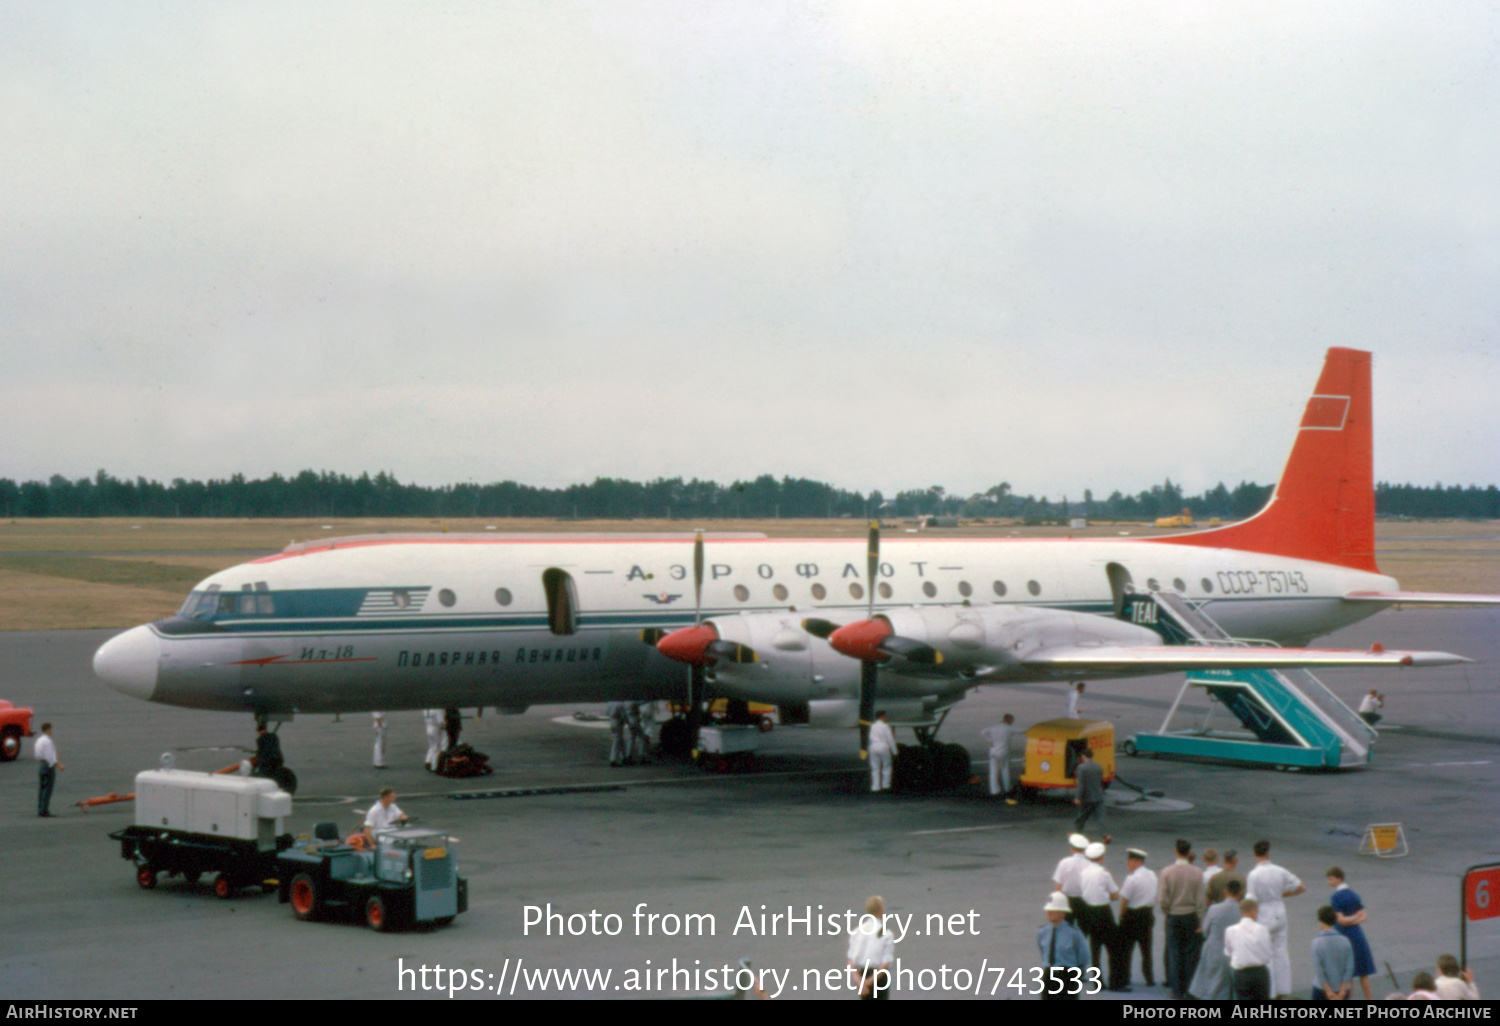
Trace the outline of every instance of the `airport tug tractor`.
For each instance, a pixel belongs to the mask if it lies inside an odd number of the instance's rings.
[[[411,925],[447,925],[468,908],[467,880],[459,876],[451,837],[439,831],[410,828],[378,833],[373,851],[339,842],[336,825],[324,822],[316,827],[316,840],[284,850],[278,857],[279,901],[290,904],[298,920],[314,920],[337,914],[362,915],[367,926],[380,931]]]
[[[14,761],[22,752],[22,738],[33,736],[32,724],[33,710],[29,708],[20,708],[7,701],[0,700],[0,762]]]
[[[227,899],[243,888],[255,886],[267,891],[275,887],[277,854],[293,845],[293,836],[284,832],[283,823],[292,810],[292,797],[269,779],[237,777],[174,769],[169,756],[163,758],[164,769],[138,773],[135,784],[136,824],[108,835],[121,844],[121,857],[135,863],[137,884],[143,889],[155,889],[160,873],[182,877],[192,886],[206,873],[214,874],[214,893]]]

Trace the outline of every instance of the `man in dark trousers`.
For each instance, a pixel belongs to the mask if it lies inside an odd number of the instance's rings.
[[[284,765],[284,759],[277,734],[268,730],[265,721],[257,721],[256,755],[253,760],[254,775],[277,780],[280,771]]]
[[[1082,809],[1075,823],[1075,831],[1082,833],[1085,823],[1091,818],[1097,818],[1101,830],[1107,831],[1104,809],[1103,767],[1093,757],[1092,749],[1085,747],[1079,753],[1080,758],[1075,773],[1077,792],[1074,803]],[[1105,832],[1101,839],[1106,845],[1112,838]]]
[[[1165,916],[1165,933],[1164,958],[1168,985],[1174,997],[1183,1001],[1195,973],[1202,939],[1199,929],[1202,915],[1206,910],[1206,890],[1202,870],[1191,862],[1192,847],[1188,840],[1179,838],[1175,845],[1177,860],[1159,874],[1159,904]]]

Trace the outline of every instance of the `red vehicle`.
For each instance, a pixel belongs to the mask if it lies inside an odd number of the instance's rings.
[[[0,762],[14,761],[22,751],[22,737],[31,737],[33,733],[31,725],[33,710],[26,708],[17,708],[7,701],[0,700]]]

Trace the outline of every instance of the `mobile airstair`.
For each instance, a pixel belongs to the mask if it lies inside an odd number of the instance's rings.
[[[1336,769],[1369,763],[1378,733],[1307,670],[1252,670],[1203,670],[1190,672],[1158,731],[1137,733],[1123,744],[1126,754],[1266,764],[1281,768]],[[1177,592],[1126,593],[1121,618],[1155,628],[1172,645],[1248,646],[1256,643],[1235,639]],[[1190,689],[1202,689],[1209,698],[1208,710],[1195,725],[1173,730],[1173,724]],[[1213,722],[1221,709],[1233,714],[1243,729],[1217,729]]]

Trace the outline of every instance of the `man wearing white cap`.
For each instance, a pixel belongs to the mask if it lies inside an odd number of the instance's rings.
[[[1069,844],[1072,849],[1071,854],[1060,860],[1056,867],[1052,881],[1056,890],[1064,894],[1070,906],[1067,919],[1069,923],[1076,923],[1083,909],[1081,875],[1088,862],[1084,853],[1089,844],[1087,837],[1077,832],[1069,836]]]
[[[1120,888],[1120,911],[1118,956],[1122,965],[1122,980],[1129,983],[1129,971],[1135,947],[1140,946],[1143,977],[1148,987],[1155,985],[1153,953],[1154,908],[1158,895],[1158,876],[1144,864],[1148,853],[1138,848],[1128,848],[1127,853],[1128,876]]]
[[[1122,982],[1117,979],[1120,969],[1120,961],[1117,951],[1116,926],[1110,903],[1120,897],[1118,885],[1102,863],[1106,850],[1105,844],[1094,842],[1084,851],[1088,862],[1081,875],[1081,895],[1084,911],[1080,926],[1089,938],[1092,963],[1102,969],[1101,950],[1108,950],[1110,957],[1109,985],[1111,990],[1128,989],[1128,977]]]
[[[1081,993],[1092,988],[1086,977],[1087,971],[1092,965],[1087,945],[1081,933],[1066,920],[1069,912],[1069,901],[1061,891],[1052,893],[1043,910],[1048,920],[1038,931],[1037,940],[1043,968],[1044,982],[1050,990],[1055,982],[1061,984],[1058,994],[1044,992],[1041,996],[1043,1000],[1077,999]],[[1050,970],[1055,967],[1066,970],[1076,968],[1078,986],[1074,987],[1073,974],[1065,972],[1057,974],[1064,979],[1054,981]]]

